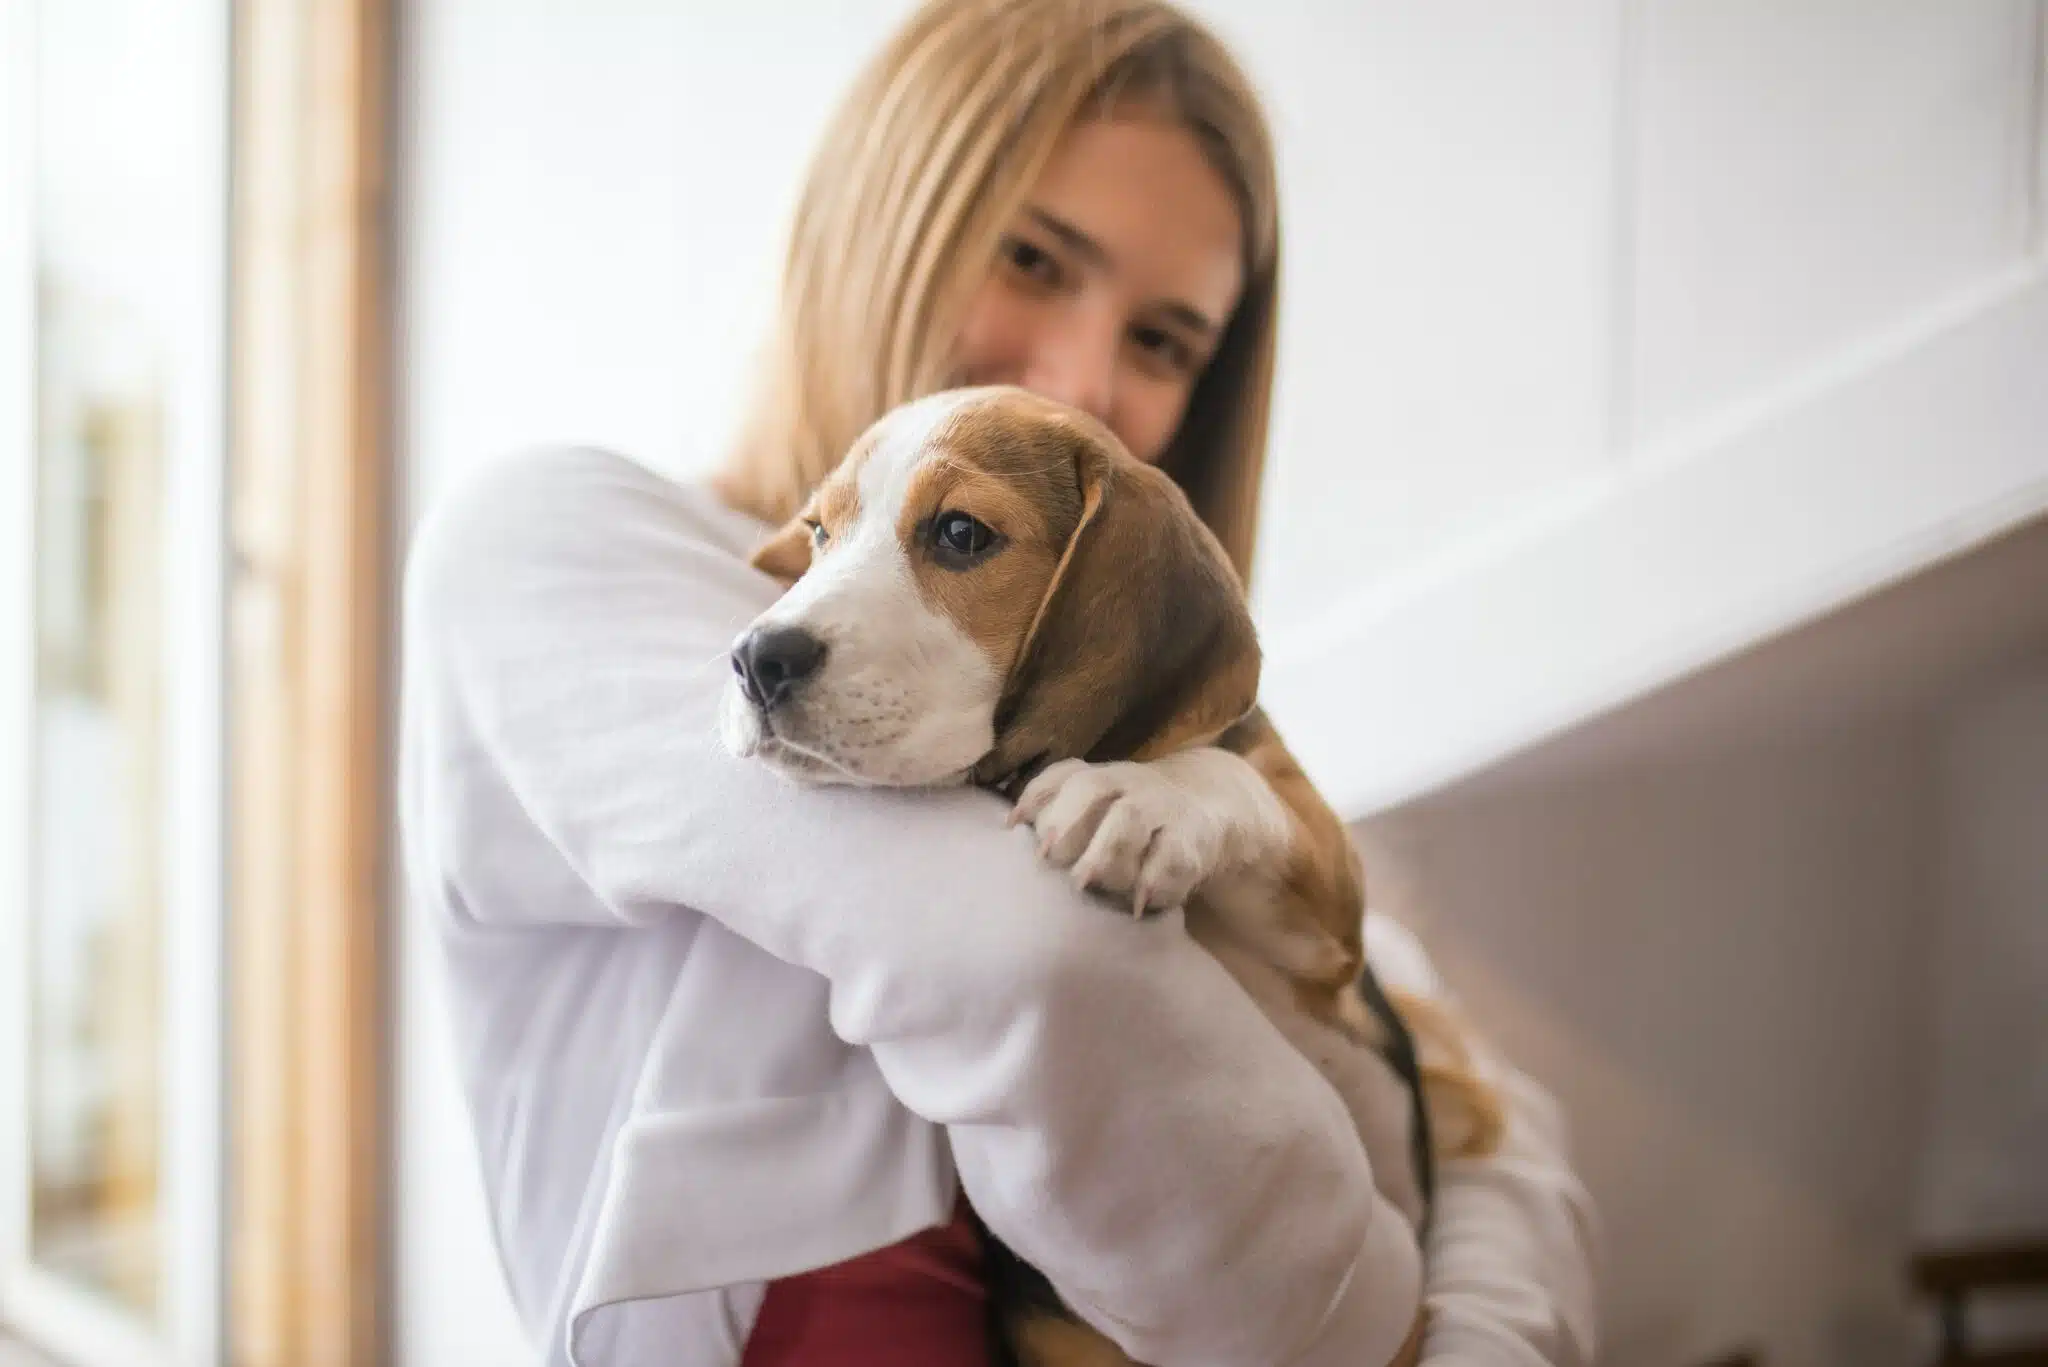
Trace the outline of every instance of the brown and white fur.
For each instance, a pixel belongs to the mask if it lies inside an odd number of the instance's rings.
[[[1433,1153],[1482,1151],[1496,1140],[1501,1116],[1446,1013],[1409,998],[1389,1008],[1363,960],[1363,875],[1347,834],[1255,706],[1261,656],[1241,586],[1222,551],[1170,477],[1135,460],[1101,423],[1017,388],[950,390],[892,411],[867,432],[797,518],[758,550],[754,563],[792,586],[734,645],[735,678],[720,721],[726,745],[802,781],[891,786],[979,783],[1014,795],[1011,821],[1033,826],[1042,856],[1138,912],[1184,906],[1186,925],[1347,1102],[1383,1193],[1419,1230],[1426,1214],[1420,1134],[1433,1135]],[[1126,1359],[1062,1308],[1026,1268],[995,1286],[1000,1337],[1027,1367],[1083,1367]]]

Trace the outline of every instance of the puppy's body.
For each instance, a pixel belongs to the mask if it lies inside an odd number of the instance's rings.
[[[794,585],[734,646],[735,681],[721,723],[728,746],[805,781],[902,786],[976,781],[1016,797],[1012,818],[1035,828],[1043,855],[1136,911],[1185,906],[1187,927],[1331,1083],[1351,1112],[1383,1193],[1418,1229],[1426,1217],[1432,1129],[1438,1150],[1485,1146],[1499,1117],[1446,1022],[1412,1002],[1391,1010],[1363,960],[1360,862],[1343,829],[1255,706],[1260,654],[1240,587],[1220,549],[1168,477],[1133,460],[1099,423],[1018,389],[954,391],[898,409],[869,431],[800,517],[758,552],[755,563]],[[1042,1278],[997,1248],[993,1288],[1000,1340],[1027,1367],[1093,1367],[1126,1359],[1063,1308]]]
[[[1325,1075],[1348,1107],[1384,1194],[1418,1228],[1425,1212],[1425,1164],[1417,1161],[1411,1086],[1387,1055],[1405,1046],[1400,1025],[1375,1013],[1366,1000],[1372,984],[1362,945],[1363,882],[1356,851],[1263,714],[1256,710],[1208,744],[1140,763],[1060,761],[1030,782],[1012,815],[1035,826],[1045,858],[1074,870],[1077,881],[1142,906],[1184,906],[1186,928],[1236,979],[1287,1039]]]

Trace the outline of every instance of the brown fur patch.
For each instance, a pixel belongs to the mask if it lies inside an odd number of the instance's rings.
[[[1406,1339],[1387,1367],[1415,1367],[1420,1362],[1422,1348],[1428,1325],[1429,1313],[1426,1306],[1419,1310]]]
[[[1506,1114],[1500,1092],[1479,1073],[1468,1046],[1469,1028],[1452,1008],[1436,1000],[1389,988],[1388,997],[1414,1037],[1420,1058],[1422,1083],[1438,1152],[1449,1157],[1484,1157],[1498,1150],[1505,1136]]]
[[[1319,971],[1294,973],[1291,980],[1296,1005],[1307,1015],[1327,1022],[1369,1045],[1381,1044],[1379,1023],[1357,999],[1356,984],[1364,969],[1363,924],[1365,897],[1362,863],[1342,824],[1292,756],[1261,709],[1255,711],[1216,740],[1218,745],[1244,757],[1266,780],[1289,810],[1293,829],[1285,866],[1273,873],[1280,921],[1293,927],[1311,927],[1330,949],[1319,961]],[[1467,1032],[1450,1008],[1407,992],[1388,990],[1389,999],[1415,1039],[1436,1148],[1444,1156],[1481,1156],[1495,1151],[1504,1133],[1505,1115],[1499,1094],[1478,1072],[1466,1042]]]
[[[873,451],[877,434],[872,431],[863,435],[832,475],[813,493],[798,513],[752,553],[748,563],[790,587],[809,569],[815,549],[815,535],[810,524],[819,523],[830,534],[839,534],[858,517],[860,506],[858,471]]]
[[[861,507],[858,472],[864,460],[856,455],[843,466],[844,475],[837,475],[821,486],[809,509],[810,518],[820,524],[830,536],[842,535],[859,518]]]
[[[1066,432],[1071,485],[1080,501],[1079,516],[1028,628],[997,719],[997,746],[975,771],[982,782],[999,782],[1032,765],[1073,756],[1095,761],[1153,757],[1211,739],[1245,713],[1255,699],[1260,659],[1255,631],[1234,573],[1219,546],[1170,477],[1135,460],[1103,427],[1081,416],[1050,408],[1040,420]],[[1031,415],[1026,409],[993,412],[991,433]]]
[[[1066,1320],[1048,1316],[1032,1316],[1012,1323],[1009,1327],[1013,1350],[1023,1367],[1140,1367],[1111,1341],[1078,1320]]]
[[[1262,709],[1256,709],[1217,739],[1218,746],[1239,755],[1261,774],[1289,812],[1292,832],[1286,866],[1276,871],[1277,893],[1292,910],[1281,919],[1300,925],[1312,925],[1330,944],[1327,973],[1298,977],[1295,984],[1304,1007],[1334,1023],[1341,1022],[1338,995],[1353,986],[1364,966],[1362,924],[1365,893],[1362,862],[1339,817],[1331,810],[1283,742]]]
[[[915,473],[896,527],[922,596],[934,609],[954,619],[987,656],[997,677],[1008,677],[1024,647],[1039,606],[1082,515],[1082,499],[1072,475],[1082,434],[1058,412],[1035,400],[1008,396],[967,405],[933,435],[934,456]],[[929,545],[933,519],[946,512],[962,512],[986,524],[1005,541],[1000,551],[979,564],[959,569],[944,564]]]

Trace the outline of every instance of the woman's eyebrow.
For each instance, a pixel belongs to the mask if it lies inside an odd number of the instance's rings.
[[[1094,265],[1111,269],[1115,264],[1107,251],[1093,238],[1071,223],[1039,207],[1032,206],[1027,209],[1028,216],[1046,231],[1058,239],[1070,250]]]
[[[1114,260],[1102,245],[1074,224],[1040,207],[1028,205],[1026,213],[1036,225],[1059,240],[1066,248],[1089,263],[1106,271],[1114,271]],[[1205,337],[1214,335],[1220,330],[1215,322],[1190,304],[1176,300],[1162,305],[1163,311],[1184,327]]]
[[[1212,320],[1189,304],[1175,300],[1162,305],[1162,311],[1189,330],[1205,338],[1215,336],[1220,330]]]

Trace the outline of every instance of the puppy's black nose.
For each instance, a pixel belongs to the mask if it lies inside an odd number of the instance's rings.
[[[804,680],[816,672],[825,660],[827,649],[824,643],[808,631],[795,627],[769,627],[750,630],[735,645],[730,655],[744,695],[763,709],[775,707]]]

